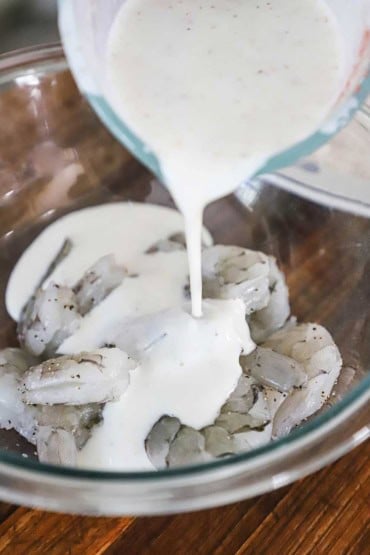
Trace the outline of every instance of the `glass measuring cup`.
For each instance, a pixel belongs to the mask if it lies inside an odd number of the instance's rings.
[[[125,0],[80,0],[76,3],[69,0],[59,0],[59,25],[64,48],[73,73],[79,87],[103,122],[118,140],[122,143],[163,182],[160,165],[154,153],[150,151],[140,138],[132,132],[122,119],[115,113],[105,98],[103,91],[104,73],[102,69],[108,35],[116,14]],[[280,169],[289,166],[311,153],[327,142],[341,129],[346,125],[370,92],[370,0],[325,0],[336,16],[345,44],[345,52],[343,88],[336,104],[320,129],[305,139],[269,159],[259,173],[263,174],[275,172]],[[284,180],[278,180],[276,183],[284,187]],[[298,182],[297,191],[301,187]],[[325,202],[325,198],[320,199]]]

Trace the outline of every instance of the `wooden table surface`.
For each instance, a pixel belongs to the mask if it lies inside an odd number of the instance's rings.
[[[131,555],[151,554],[156,555],[232,555],[236,554],[259,555],[269,554],[296,555],[368,555],[370,551],[370,442],[367,442],[332,465],[309,477],[284,488],[251,500],[217,509],[181,515],[146,518],[103,518],[63,515],[0,504],[0,554],[5,555],[102,555],[124,554]]]

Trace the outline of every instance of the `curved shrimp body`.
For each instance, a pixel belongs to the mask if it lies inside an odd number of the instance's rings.
[[[273,437],[285,436],[296,426],[319,410],[327,400],[338,378],[342,365],[341,355],[330,334],[324,327],[317,324],[308,323],[298,325],[287,330],[281,330],[268,339],[265,345],[277,352],[290,357],[303,366],[309,380],[304,388],[293,391],[280,406],[275,414],[273,426]]]
[[[63,429],[59,428],[56,429],[45,426],[41,426],[38,430],[36,445],[37,449],[38,458],[40,462],[57,465],[71,466],[75,466],[77,461],[77,449],[73,434]]]
[[[270,419],[270,412],[261,387],[251,378],[242,374],[236,388],[222,408],[219,415],[213,425],[198,430],[181,424],[179,420],[170,416],[164,416],[155,424],[146,439],[146,448],[148,456],[156,468],[172,467],[203,462],[221,456],[227,456],[247,450],[252,448],[256,433],[263,443],[270,439],[272,433],[268,430]]]
[[[71,288],[58,285],[54,283],[50,283],[45,289],[39,288],[27,305],[24,311],[18,327],[18,338],[21,346],[31,353],[37,356],[53,356],[61,343],[79,327],[80,316],[78,311],[76,298]]]
[[[85,405],[89,403],[103,403],[118,399],[129,385],[129,372],[136,368],[137,364],[124,352],[115,348],[104,348],[96,351],[72,356],[61,356],[55,359],[51,359],[31,368],[24,375],[21,388],[23,402],[30,404],[55,405],[61,404],[68,405]]]
[[[248,315],[267,306],[269,295],[269,285],[268,276],[269,270],[268,257],[262,253],[232,246],[216,245],[203,250],[202,268],[204,297],[215,298],[240,298],[245,302],[246,311]]]
[[[46,358],[54,356],[62,342],[79,329],[82,317],[98,304],[114,289],[121,283],[126,273],[125,269],[117,265],[112,254],[101,258],[93,266],[87,270],[78,283],[73,287],[62,286],[55,283],[49,283],[45,288],[39,287],[24,309],[23,313],[18,326],[18,338],[21,345],[32,354]]]
[[[37,409],[37,419],[36,442],[38,457],[40,461],[52,464],[62,464],[72,466],[76,464],[78,450],[82,448],[90,437],[93,429],[102,419],[102,405],[98,404],[89,404],[81,406],[65,406],[61,405],[53,406],[39,406]]]
[[[241,298],[245,305],[252,338],[256,343],[260,343],[276,330],[283,326],[290,314],[289,295],[284,276],[277,266],[275,259],[260,252],[233,246],[216,245],[203,250],[203,264],[202,268],[204,296],[212,298]]]
[[[269,281],[269,299],[267,305],[263,308],[255,312],[249,317],[248,321],[250,328],[252,338],[257,343],[261,343],[266,340],[269,336],[284,325],[290,315],[289,292],[283,272],[279,270],[275,258],[271,256],[268,257],[269,269],[268,279]]]
[[[79,282],[74,286],[73,290],[75,294],[78,307],[78,312],[83,316],[107,297],[114,289],[120,285],[127,273],[127,271],[121,266],[117,265],[113,255],[108,255],[99,259],[92,267],[87,270]]]

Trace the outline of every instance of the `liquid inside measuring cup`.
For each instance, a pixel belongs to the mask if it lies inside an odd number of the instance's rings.
[[[106,55],[106,96],[119,115],[157,156],[166,182],[185,219],[188,248],[193,315],[200,316],[202,311],[200,232],[203,209],[210,202],[232,191],[244,180],[256,173],[271,156],[303,139],[319,127],[337,99],[343,83],[344,48],[336,18],[323,0],[265,2],[234,0],[171,2],[152,2],[148,0],[130,0],[122,5],[111,30]]]

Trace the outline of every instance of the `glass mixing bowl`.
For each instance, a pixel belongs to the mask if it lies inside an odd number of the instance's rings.
[[[206,464],[173,470],[129,473],[86,471],[37,463],[33,449],[14,432],[0,431],[0,499],[54,510],[105,515],[170,513],[221,505],[272,490],[319,469],[362,442],[369,435],[370,359],[370,325],[369,312],[370,290],[370,221],[364,217],[323,207],[271,185],[274,179],[287,180],[293,190],[296,177],[289,177],[289,169],[286,174],[262,177],[256,186],[245,186],[232,195],[207,207],[205,221],[216,241],[259,249],[275,255],[286,274],[290,288],[293,313],[302,321],[318,321],[331,331],[343,355],[345,369],[330,402],[321,412],[286,438],[241,455]],[[11,269],[23,250],[42,229],[61,215],[84,206],[126,200],[173,205],[168,193],[106,130],[76,88],[60,47],[52,46],[0,56],[0,348],[16,344],[15,325],[7,315],[4,304],[4,293]],[[341,144],[332,143],[331,152],[321,151],[301,163],[301,184],[308,196],[316,178],[329,183],[332,171],[344,181],[361,179],[370,184],[370,119],[365,108],[337,137]],[[343,141],[346,136],[353,137],[344,147]],[[308,175],[311,181],[305,186],[304,182]]]

